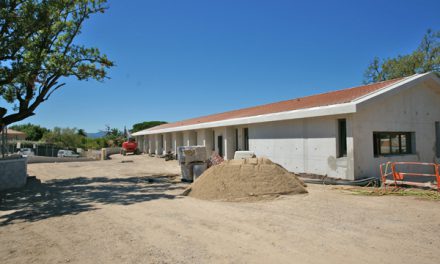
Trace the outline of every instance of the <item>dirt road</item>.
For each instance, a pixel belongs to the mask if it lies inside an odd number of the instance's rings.
[[[0,205],[0,263],[246,263],[439,263],[438,254],[440,242],[440,202],[419,200],[412,197],[374,197],[350,195],[326,186],[308,185],[309,195],[284,196],[272,201],[249,203],[216,202],[204,201],[179,195],[187,185],[175,182],[179,169],[176,162],[141,156],[115,157],[111,161],[47,164],[29,164],[29,174],[43,180],[43,185],[35,184],[19,192],[12,192],[4,195]]]

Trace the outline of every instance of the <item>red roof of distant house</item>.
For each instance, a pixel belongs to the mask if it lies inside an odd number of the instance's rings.
[[[247,108],[220,113],[211,115],[194,118],[161,125],[148,129],[149,131],[198,124],[226,120],[236,118],[247,117],[268,114],[289,111],[337,104],[348,103],[353,101],[359,98],[401,81],[403,78],[390,80],[356,87],[355,87],[299,98],[273,103]]]
[[[7,129],[7,133],[10,135],[27,135],[23,132],[11,129]]]

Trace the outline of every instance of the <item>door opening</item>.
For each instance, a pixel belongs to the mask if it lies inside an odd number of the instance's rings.
[[[218,150],[218,154],[222,157],[224,156],[223,149],[223,136],[221,135],[217,137],[217,144]]]

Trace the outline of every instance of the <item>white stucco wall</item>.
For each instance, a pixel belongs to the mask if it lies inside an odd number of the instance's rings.
[[[205,146],[206,137],[205,132],[206,134],[206,130],[204,129],[200,129],[202,130],[197,130],[196,133],[196,144],[199,146]]]
[[[365,177],[377,177],[380,175],[379,170],[379,164],[388,161],[411,161],[436,162],[435,151],[435,121],[440,121],[440,88],[434,85],[430,82],[425,82],[410,87],[405,90],[391,94],[377,97],[372,101],[360,106],[353,120],[355,159],[355,173],[358,178]],[[394,155],[390,156],[374,157],[373,132],[415,132],[415,153],[407,155]]]
[[[143,151],[144,137],[142,136],[137,136],[139,137],[135,137],[135,139],[138,145],[138,149],[142,152]]]
[[[162,155],[163,153],[163,134],[156,134],[155,139],[155,146],[156,148],[154,153],[157,155]]]
[[[197,145],[197,135],[196,131],[192,130],[188,130],[190,131],[183,131],[183,146],[192,146]]]
[[[149,140],[147,135],[143,136],[141,137],[143,137],[143,141],[142,152],[146,153],[148,152],[149,144]]]
[[[172,151],[172,144],[171,137],[171,133],[165,133],[163,136],[163,154],[165,154]]]
[[[151,154],[155,154],[156,150],[156,135],[149,135],[148,138],[149,142],[148,146],[149,145],[148,153]]]
[[[205,145],[209,154],[213,151],[215,145],[215,139],[213,137],[213,130],[211,129],[205,129]]]
[[[353,179],[353,141],[351,131],[351,115],[347,116],[335,116],[284,121],[256,124],[249,126],[249,148],[258,156],[264,156],[281,165],[290,171],[300,173],[310,173],[346,179]],[[337,120],[341,118],[347,118],[347,157],[337,158]]]

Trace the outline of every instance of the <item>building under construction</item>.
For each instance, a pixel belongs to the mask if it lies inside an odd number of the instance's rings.
[[[195,118],[162,125],[134,133],[141,151],[153,154],[176,153],[178,146],[203,145],[209,150],[217,152],[226,159],[232,159],[237,150],[251,150],[258,156],[266,157],[295,173],[308,173],[352,180],[367,177],[377,177],[379,173],[379,164],[390,160],[397,161],[419,161],[436,162],[440,155],[440,78],[434,73],[425,73],[397,79],[274,103]]]

